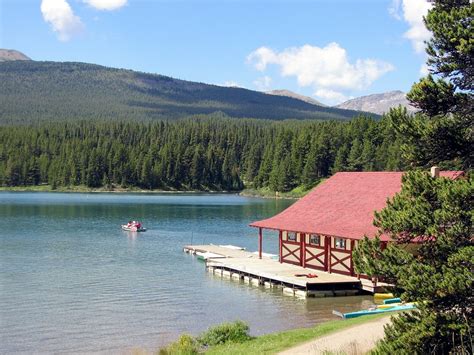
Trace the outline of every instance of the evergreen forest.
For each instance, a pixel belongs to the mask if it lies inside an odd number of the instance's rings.
[[[51,122],[34,125],[0,125],[0,181],[2,186],[23,186],[49,184],[52,188],[82,185],[92,188],[139,188],[143,189],[237,191],[245,187],[262,188],[284,192],[299,186],[310,188],[322,179],[338,171],[351,171],[400,170],[404,168],[400,152],[400,144],[388,117],[378,121],[367,117],[360,117],[348,122],[336,121],[295,121],[237,120],[228,118],[203,116],[185,120],[148,122],[108,121]]]

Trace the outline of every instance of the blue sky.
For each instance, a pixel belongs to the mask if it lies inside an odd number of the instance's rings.
[[[155,0],[0,0],[0,48],[18,49],[35,60],[80,61],[167,75],[178,78],[221,85],[236,85],[255,90],[288,89],[333,104],[352,97],[393,90],[407,91],[419,77],[424,62],[423,41],[428,35],[421,22],[429,5],[423,0],[274,0]]]

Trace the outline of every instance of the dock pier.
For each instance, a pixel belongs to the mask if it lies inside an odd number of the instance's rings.
[[[364,293],[373,293],[383,291],[383,283],[375,287],[371,281],[353,277],[316,270],[286,263],[280,263],[269,255],[265,255],[260,259],[258,255],[237,247],[212,245],[188,245],[183,247],[183,251],[190,254],[196,255],[206,262],[206,270],[214,275],[260,287],[281,289],[283,294],[302,298],[313,297],[349,296]]]

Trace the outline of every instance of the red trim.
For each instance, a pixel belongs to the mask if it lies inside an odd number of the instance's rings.
[[[287,231],[286,238],[287,241],[298,243],[301,243],[299,242],[298,241],[298,232]],[[290,240],[289,237],[289,233],[290,233],[294,234],[295,238],[294,240]]]
[[[293,264],[299,266],[301,266],[300,262],[292,261],[288,260],[284,260],[285,263]]]
[[[307,246],[306,248],[305,263],[307,263],[311,261],[311,260],[315,260],[322,265],[322,266],[324,269],[325,261],[324,259],[325,251],[323,248],[319,247],[309,247]],[[318,250],[323,250],[318,254],[314,253],[309,249],[312,248]],[[307,254],[310,254],[310,258],[306,257]]]
[[[333,249],[340,250],[346,250],[347,244],[347,240],[348,242],[347,238],[335,237],[333,239]],[[341,248],[336,246],[336,239],[340,239],[344,240],[344,248]]]
[[[302,267],[305,268],[306,264],[306,234],[302,233],[304,234],[300,234],[301,244],[300,255],[300,259],[302,263]]]
[[[279,230],[279,262],[282,263],[282,232],[283,231]]]
[[[331,251],[334,251],[347,254],[351,254],[351,250],[340,249],[336,248],[330,248]]]
[[[328,271],[330,274],[331,272],[330,259],[330,241],[331,237],[325,236],[325,246],[324,244],[325,250],[325,271]]]
[[[309,268],[318,270],[325,271],[324,267],[314,265],[310,264],[307,264],[306,267]]]
[[[331,262],[330,266],[332,271],[332,267],[337,265],[340,264],[345,268],[347,269],[349,274],[351,274],[351,270],[349,265],[348,267],[344,262],[351,259],[351,254],[348,255],[340,259],[340,258],[335,255],[331,253],[331,257],[335,257],[333,258],[337,260],[333,263]]]
[[[300,246],[301,244],[300,242],[296,242],[284,240],[283,241],[284,244],[296,245]]]
[[[333,273],[341,274],[343,275],[352,276],[350,273],[350,272],[345,271],[333,270],[332,274]]]
[[[319,246],[320,248],[321,244],[321,240],[322,236],[320,234],[314,233],[310,233],[308,234],[309,238],[309,245],[314,246]],[[311,242],[311,236],[319,236],[319,242],[318,244],[312,243]]]
[[[351,253],[350,258],[350,272],[351,276],[354,275],[354,271],[353,258],[352,258],[354,246],[355,243],[352,239],[350,242],[350,249]]]
[[[289,263],[293,263],[297,265],[301,265],[301,247],[299,243],[295,243],[300,246],[294,249],[295,250],[291,250],[284,244],[287,244],[287,242],[283,242],[282,244],[282,248],[284,248],[288,253],[284,255],[282,255],[282,261]],[[296,263],[295,261],[289,261],[284,259],[292,255],[297,259]],[[293,243],[289,244],[292,245],[296,245]]]

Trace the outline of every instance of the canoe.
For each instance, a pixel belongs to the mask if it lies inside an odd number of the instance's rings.
[[[401,305],[403,304],[401,303],[395,303],[391,304],[387,304],[377,305],[377,309],[386,309]]]
[[[387,299],[383,300],[383,303],[384,305],[389,304],[400,303],[401,301],[401,299],[399,298],[389,298],[391,299]]]
[[[369,310],[364,310],[353,312],[346,313],[342,313],[337,311],[333,311],[333,314],[338,316],[344,319],[349,319],[367,315],[379,314],[384,313],[398,311],[403,311],[415,309],[417,307],[413,304],[406,304],[404,305],[395,306],[388,308],[377,308]]]
[[[135,227],[136,226],[128,227],[127,225],[123,225],[121,226],[122,230],[132,232],[145,232],[147,229],[143,227],[139,228]]]
[[[196,255],[199,260],[203,260],[205,261],[212,258],[212,259],[225,258],[223,255],[210,252],[204,252],[196,251]]]
[[[381,300],[394,298],[394,295],[391,293],[375,293],[374,295],[374,299],[376,299]]]

